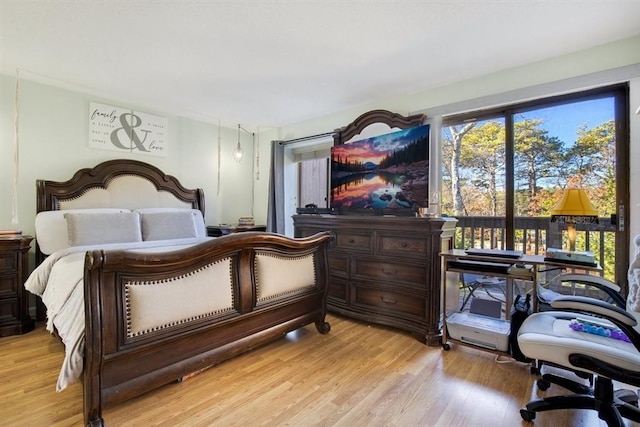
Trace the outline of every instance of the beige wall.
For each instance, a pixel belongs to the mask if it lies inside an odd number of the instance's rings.
[[[22,75],[19,84],[19,160],[18,203],[19,225],[12,224],[15,78],[11,76],[0,75],[1,98],[0,159],[0,229],[19,228],[32,235],[36,207],[35,192],[35,179],[66,180],[79,168],[93,166],[103,161],[118,158],[129,158],[148,162],[179,178],[186,187],[202,187],[205,193],[206,221],[210,224],[237,222],[238,217],[251,215],[253,196],[251,189],[252,179],[252,149],[250,136],[243,134],[243,146],[247,158],[240,163],[233,161],[231,153],[237,142],[237,129],[220,127],[221,151],[220,184],[218,189],[218,124],[171,115],[164,112],[115,100],[101,98],[84,93],[35,82]],[[129,108],[166,117],[168,121],[168,148],[166,157],[105,151],[88,147],[88,109],[91,101]]]
[[[138,155],[128,155],[133,158],[151,163],[180,178],[187,187],[203,187],[206,197],[207,223],[212,224],[236,222],[238,217],[253,214],[259,224],[266,222],[270,147],[272,139],[291,139],[331,131],[350,122],[365,111],[380,108],[404,114],[422,112],[436,119],[439,115],[560,93],[564,91],[590,87],[595,80],[598,85],[620,81],[620,68],[625,81],[631,81],[631,159],[640,158],[640,116],[634,113],[640,105],[640,36],[599,47],[453,84],[383,101],[278,129],[258,128],[256,157],[252,152],[247,139],[243,139],[246,156],[242,163],[235,163],[230,156],[237,140],[236,129],[231,125],[221,127],[221,155],[220,184],[218,188],[218,119],[187,118],[180,115],[119,100],[93,96],[76,88],[62,88],[54,83],[35,82],[22,75],[19,92],[20,122],[19,226],[25,233],[33,233],[33,221],[35,213],[35,180],[41,178],[58,180],[68,179],[75,170],[125,155],[88,148],[88,104],[92,101],[133,109],[167,117],[169,125],[168,154],[166,158]],[[11,209],[13,178],[13,121],[15,86],[15,76],[0,75],[0,229],[11,228]],[[297,173],[290,155],[286,175],[288,217],[294,213],[297,204],[295,186]],[[640,234],[640,194],[636,191],[631,193],[630,222],[632,235]],[[640,165],[631,161],[632,189],[640,188]],[[287,234],[294,234],[289,221]]]
[[[640,106],[640,35],[595,48],[465,81],[396,98],[281,128],[279,134],[282,139],[289,139],[327,132],[347,124],[363,113],[375,109],[385,109],[404,114],[423,113],[432,118],[435,127],[440,115],[511,103],[604,85],[624,81],[630,81],[631,112],[630,116],[631,136],[631,159],[640,159],[640,116],[634,113]],[[632,190],[628,221],[632,236],[640,233],[640,192]],[[631,161],[631,189],[640,189],[640,166],[638,162]],[[295,193],[291,188],[286,203],[287,217],[295,212]],[[287,185],[293,187],[295,175],[290,157]],[[256,206],[267,202],[262,189],[256,193]],[[288,222],[287,234],[293,234],[292,222]]]

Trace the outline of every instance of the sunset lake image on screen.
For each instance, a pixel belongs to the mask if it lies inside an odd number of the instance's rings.
[[[331,208],[343,210],[356,209],[411,209],[428,206],[429,136],[429,124],[331,147]]]

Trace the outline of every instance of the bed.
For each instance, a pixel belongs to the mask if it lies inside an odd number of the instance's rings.
[[[47,329],[58,334],[65,345],[65,358],[56,387],[59,392],[80,378],[83,383],[85,424],[93,426],[105,425],[101,412],[105,406],[126,400],[173,381],[181,379],[217,363],[270,341],[312,322],[320,333],[329,333],[330,325],[325,321],[327,281],[326,247],[332,235],[324,232],[304,239],[294,239],[273,233],[247,232],[216,238],[207,237],[204,222],[204,198],[202,190],[184,188],[177,179],[148,164],[132,160],[113,160],[76,172],[68,182],[37,180],[36,252],[37,266],[25,284],[28,290],[38,296],[46,309]]]

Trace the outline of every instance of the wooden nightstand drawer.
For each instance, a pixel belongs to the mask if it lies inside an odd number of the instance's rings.
[[[361,278],[396,282],[402,282],[417,287],[425,287],[427,279],[427,267],[423,264],[417,264],[401,263],[395,260],[382,260],[369,258],[365,259],[355,258],[353,264],[353,269],[352,276],[355,278]]]
[[[335,248],[345,250],[355,251],[371,253],[373,250],[373,240],[371,234],[337,233],[335,240]]]
[[[0,273],[9,271],[10,272],[14,272],[17,268],[17,255],[13,252],[0,252]]]
[[[16,298],[0,299],[0,321],[5,322],[14,322],[18,320],[20,312],[19,307],[19,301],[17,297]]]
[[[0,235],[0,336],[6,336],[25,333],[34,329],[36,323],[29,317],[29,300],[28,295],[23,285],[29,271],[28,260],[28,254],[32,237],[19,234],[15,235]]]
[[[19,289],[19,285],[17,282],[17,276],[13,275],[0,274],[0,297],[10,296],[14,297],[18,294],[17,290]]]
[[[426,314],[426,308],[425,299],[412,294],[399,293],[397,289],[390,290],[386,290],[379,288],[371,288],[358,284],[354,286],[355,298],[355,304],[380,312],[391,311],[395,312],[399,315],[410,315],[419,318],[423,318]]]
[[[378,237],[378,250],[380,255],[411,257],[425,259],[427,252],[427,240],[423,238],[414,238],[406,236],[389,235],[381,234]]]

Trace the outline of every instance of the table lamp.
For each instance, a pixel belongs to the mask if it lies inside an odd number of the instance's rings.
[[[582,188],[566,188],[561,199],[551,211],[551,222],[567,223],[567,227],[569,242],[569,251],[575,251],[575,244],[576,234],[575,223],[587,223],[598,224],[598,213],[588,198],[585,192]]]

